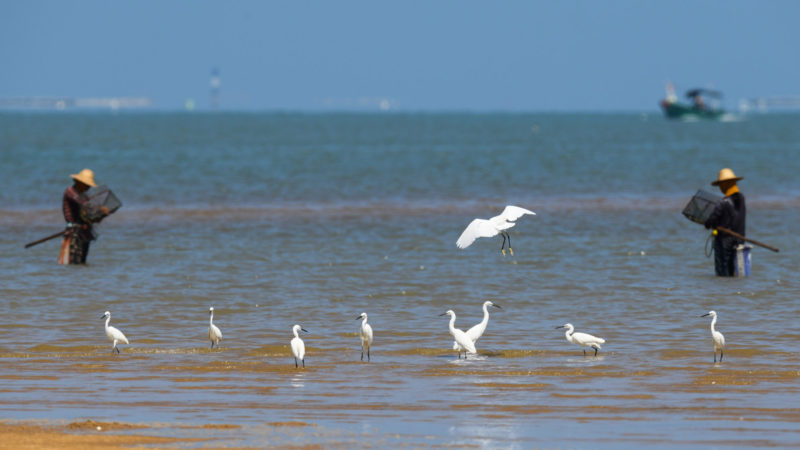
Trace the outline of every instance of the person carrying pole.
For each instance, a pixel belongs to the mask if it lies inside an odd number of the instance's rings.
[[[723,168],[719,173],[717,180],[710,183],[714,186],[718,186],[725,197],[716,206],[704,224],[706,229],[714,229],[714,237],[713,246],[716,276],[735,276],[736,247],[744,242],[746,216],[745,197],[739,190],[737,182],[744,177],[737,177],[730,168]],[[717,229],[725,231],[717,233]],[[729,230],[735,233],[726,232]]]
[[[96,186],[93,171],[85,168],[78,173],[69,175],[74,181],[73,185],[66,189],[63,196],[62,206],[64,218],[67,223],[67,229],[64,233],[58,260],[59,264],[85,264],[91,241],[95,239],[93,224],[101,221],[103,217],[109,213],[105,206],[101,207],[102,215],[92,221],[89,216],[89,199],[85,194],[88,189]]]

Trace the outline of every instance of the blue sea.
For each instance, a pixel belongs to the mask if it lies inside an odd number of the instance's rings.
[[[333,447],[632,448],[797,447],[800,443],[800,359],[797,352],[800,282],[795,272],[800,264],[800,114],[755,115],[728,122],[671,122],[656,114],[344,113],[26,113],[0,112],[0,226],[0,420],[63,423],[87,420],[143,424],[147,433],[169,435],[182,426],[200,440],[184,446],[243,447],[314,445]],[[712,258],[706,257],[708,230],[684,218],[681,211],[698,189],[719,193],[710,183],[724,166],[735,170],[748,203],[747,236],[780,249],[780,253],[754,246],[749,278],[715,278]],[[61,197],[73,174],[88,167],[124,204],[99,225],[85,266],[57,266],[59,239],[24,249],[24,244],[62,230]],[[479,239],[463,251],[454,244],[470,220],[498,215],[507,204],[534,210],[510,230],[514,256],[501,254],[501,237]],[[457,328],[466,329],[480,321],[484,300],[497,303],[475,355],[458,360],[443,312],[455,310]],[[566,323],[607,340],[596,357],[567,342],[559,326]],[[699,317],[714,309],[727,342],[723,363],[714,363],[708,317]],[[361,362],[357,315],[367,311],[375,336],[370,362]],[[106,309],[131,342],[113,355],[100,318]],[[289,345],[294,323],[307,329],[305,368],[296,369]],[[224,336],[219,349],[208,348],[208,308]]]

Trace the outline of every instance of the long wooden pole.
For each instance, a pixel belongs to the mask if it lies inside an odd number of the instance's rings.
[[[63,236],[66,231],[67,230],[63,230],[46,237],[29,243],[25,245],[26,249],[33,246],[44,242],[58,237]]]
[[[779,252],[779,249],[752,239],[746,237],[742,235],[724,227],[717,227],[717,230],[721,231],[743,240],[754,244],[770,250],[775,252]]]

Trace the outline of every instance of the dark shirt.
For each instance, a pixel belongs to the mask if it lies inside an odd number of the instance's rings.
[[[738,192],[724,198],[716,207],[705,223],[705,228],[714,228],[723,227],[745,236],[746,215],[745,198],[743,194]],[[734,239],[738,244],[739,239]]]
[[[92,240],[92,228],[91,223],[86,217],[85,210],[88,206],[89,199],[83,194],[77,191],[74,186],[70,186],[65,190],[62,203],[63,214],[65,221],[69,224],[80,226],[78,233],[82,238]]]

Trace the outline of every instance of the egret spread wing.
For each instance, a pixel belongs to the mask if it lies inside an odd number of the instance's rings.
[[[513,222],[514,221],[526,214],[535,215],[534,212],[527,209],[512,205],[508,205],[499,216],[504,220]]]
[[[463,249],[469,247],[478,237],[492,237],[498,235],[498,230],[492,225],[490,221],[482,219],[474,219],[462,233],[457,242],[457,247]]]

